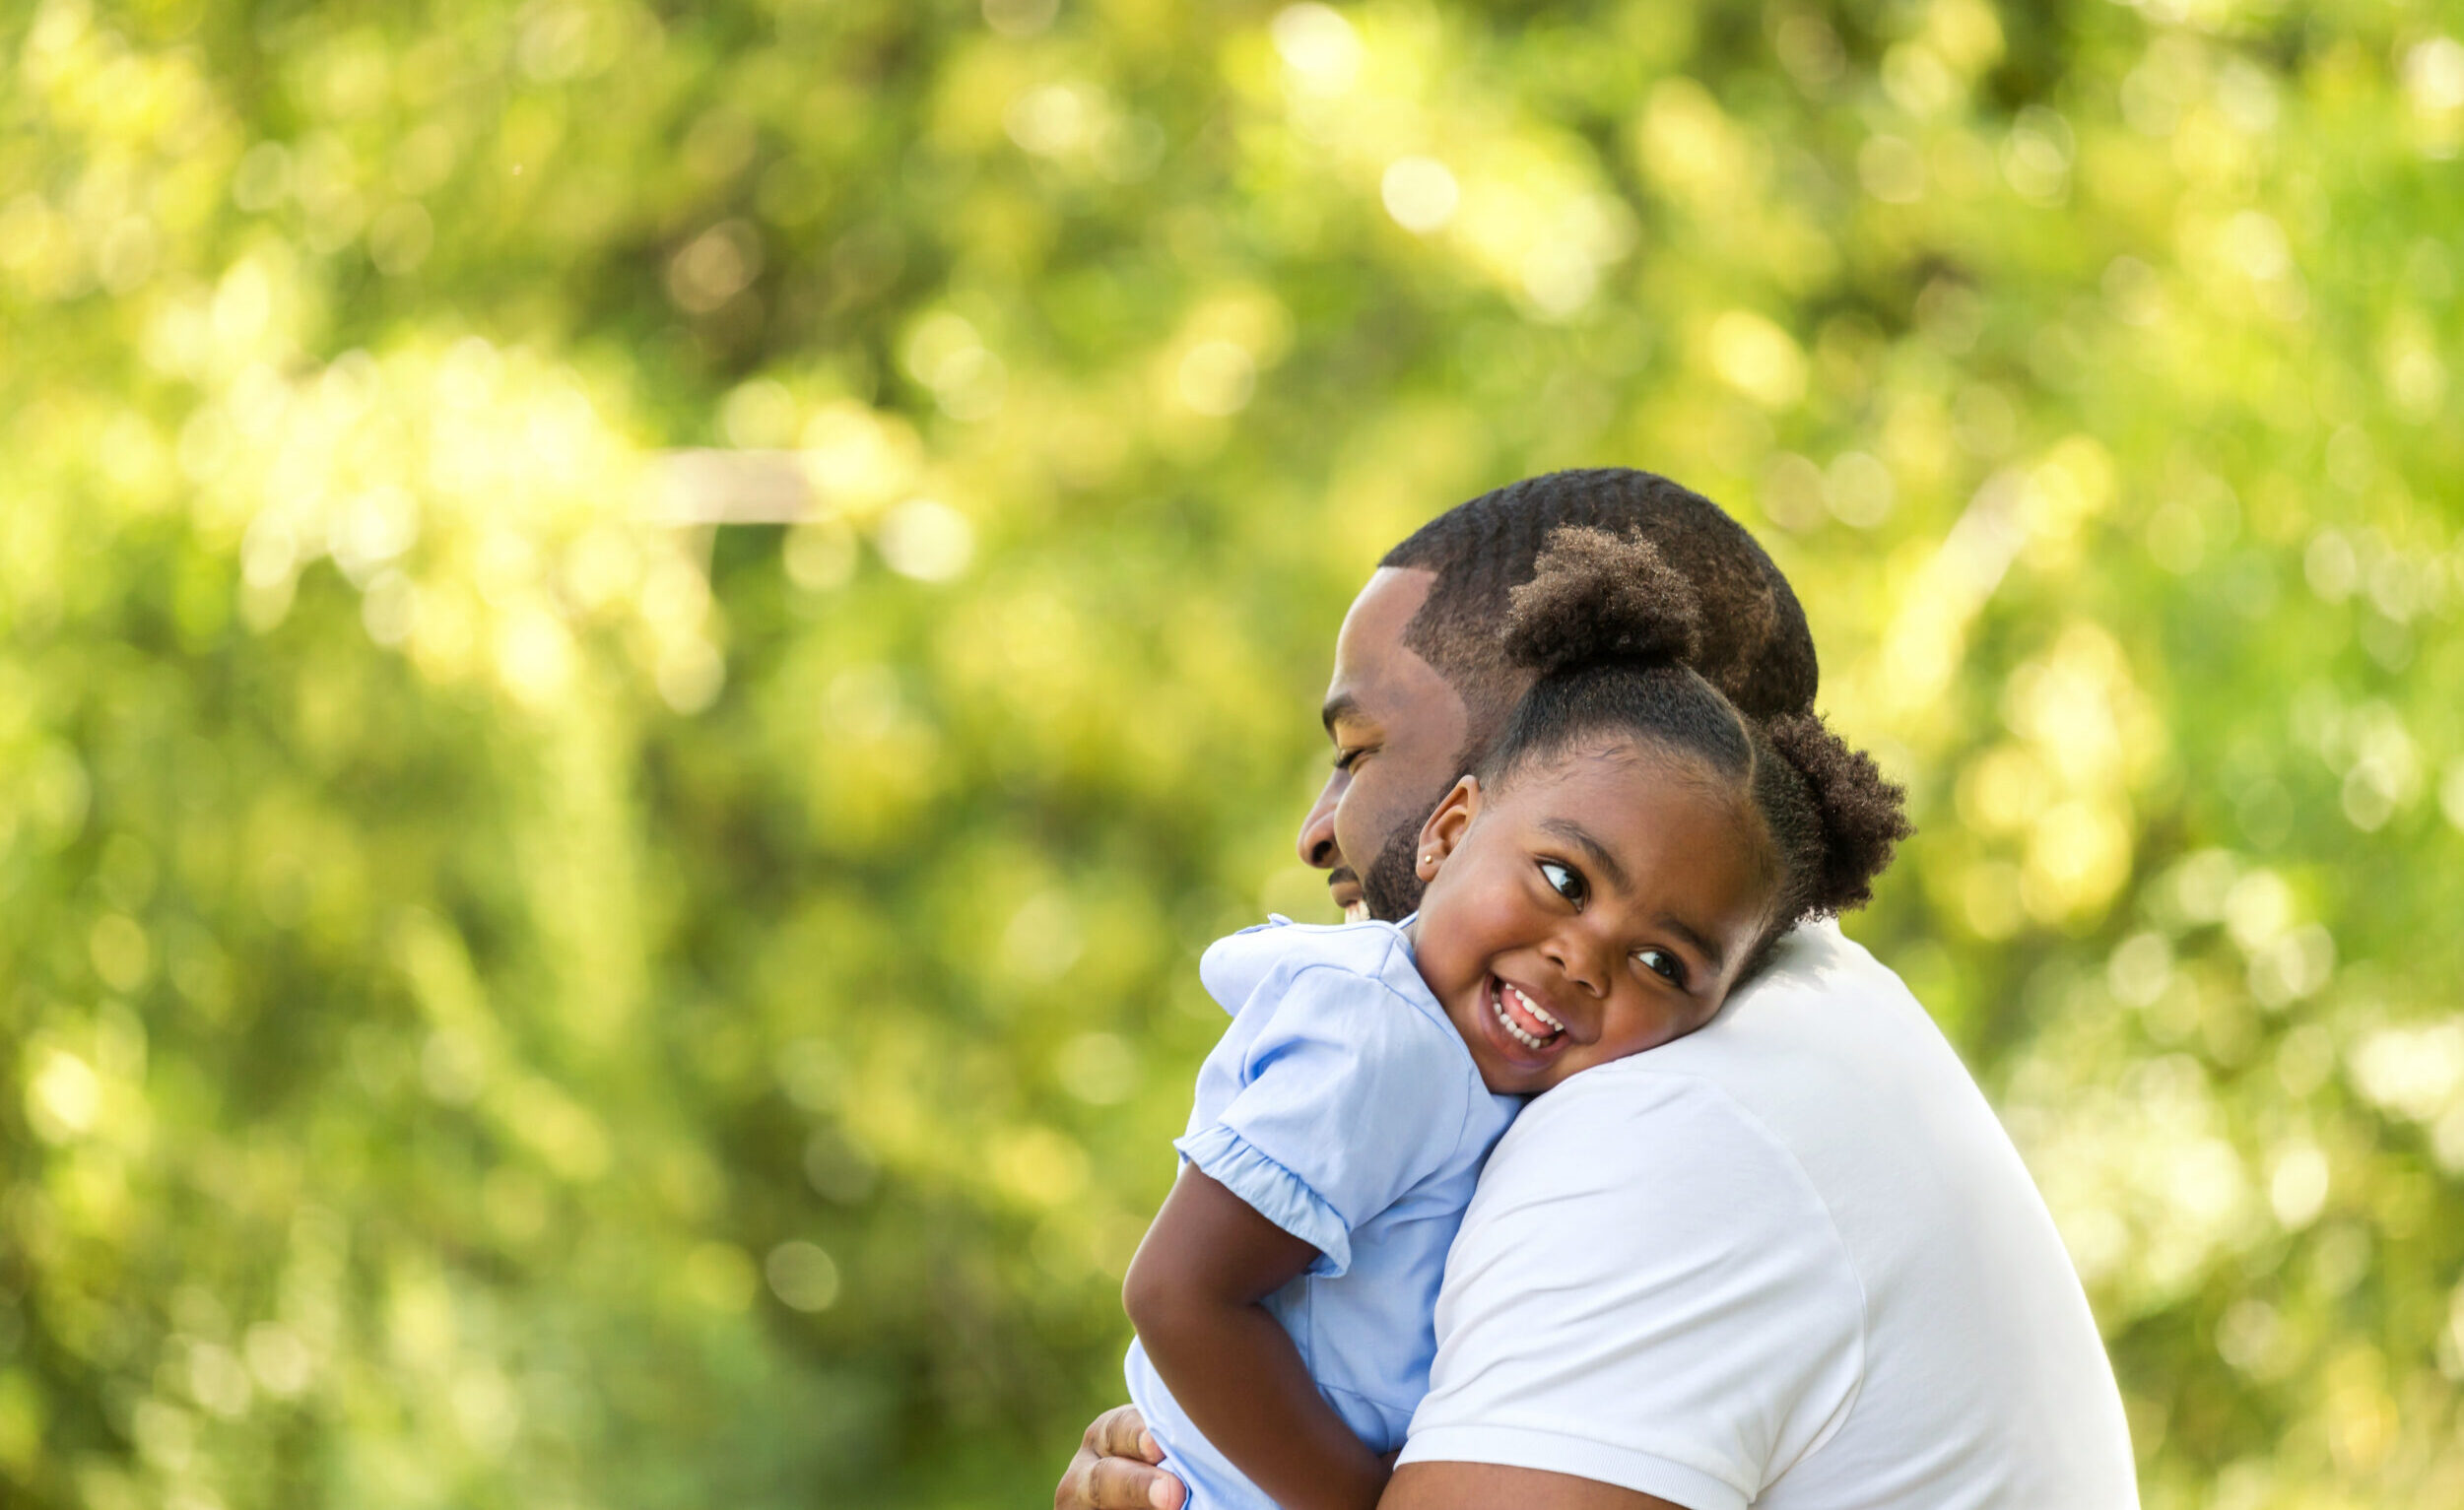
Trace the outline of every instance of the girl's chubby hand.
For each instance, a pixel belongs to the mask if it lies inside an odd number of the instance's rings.
[[[1177,1477],[1158,1468],[1163,1454],[1135,1406],[1122,1406],[1105,1412],[1090,1425],[1055,1493],[1055,1510],[1180,1510],[1187,1492]]]

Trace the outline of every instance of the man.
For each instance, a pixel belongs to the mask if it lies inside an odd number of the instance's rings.
[[[1965,1070],[1897,978],[1828,924],[1797,930],[1764,973],[1694,1036],[1579,1076],[1532,1102],[1494,1151],[1449,1258],[1436,1314],[1437,1358],[1383,1510],[1857,1510],[1888,1505],[2106,1510],[2137,1503],[2119,1396],[2079,1284],[2029,1176]],[[1698,669],[1752,715],[1811,708],[1817,661],[1794,594],[1753,540],[1707,500],[1649,474],[1605,470],[1536,478],[1460,505],[1392,551],[1346,616],[1324,713],[1337,767],[1300,829],[1299,849],[1350,915],[1399,919],[1418,903],[1411,849],[1427,813],[1498,731],[1522,685],[1492,648],[1506,600],[1555,527],[1572,524],[1644,534],[1696,586],[1710,633]],[[1059,1509],[1179,1506],[1180,1485],[1159,1471],[1133,1410],[1099,1418],[1055,1495]]]

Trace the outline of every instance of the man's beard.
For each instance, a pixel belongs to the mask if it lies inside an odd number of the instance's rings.
[[[1394,830],[1384,847],[1360,876],[1363,899],[1372,919],[1398,923],[1418,909],[1426,886],[1417,872],[1417,845],[1428,817],[1434,814],[1436,804],[1432,803],[1421,823],[1401,825]]]

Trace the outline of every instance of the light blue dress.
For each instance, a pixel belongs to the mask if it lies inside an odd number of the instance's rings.
[[[1188,1133],[1174,1144],[1183,1157],[1322,1256],[1265,1303],[1291,1335],[1325,1399],[1374,1452],[1397,1449],[1428,1383],[1434,1347],[1432,1313],[1445,1258],[1489,1150],[1518,1110],[1522,1098],[1489,1093],[1461,1037],[1415,968],[1406,935],[1389,923],[1302,926],[1279,918],[1213,944],[1200,961],[1202,983],[1234,1019],[1201,1069]],[[1274,1510],[1273,1504],[1207,1441],[1182,1412],[1136,1342],[1125,1364],[1131,1397],[1190,1493],[1189,1510]]]

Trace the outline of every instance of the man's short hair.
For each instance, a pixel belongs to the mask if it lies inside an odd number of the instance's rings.
[[[1801,607],[1783,575],[1751,535],[1709,499],[1664,478],[1630,468],[1562,471],[1521,481],[1467,501],[1432,519],[1387,554],[1380,566],[1432,570],[1436,579],[1403,634],[1404,644],[1440,673],[1466,701],[1474,758],[1497,732],[1529,677],[1512,666],[1502,651],[1502,633],[1511,590],[1531,578],[1548,538],[1562,526],[1587,527],[1648,540],[1668,565],[1692,583],[1699,604],[1703,642],[1694,667],[1741,710],[1757,718],[1811,712],[1819,679],[1815,648]]]

